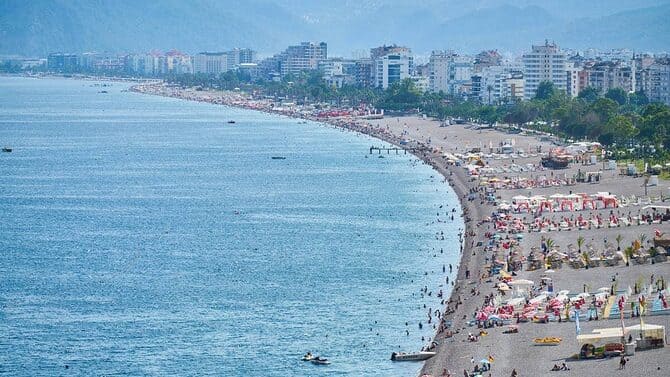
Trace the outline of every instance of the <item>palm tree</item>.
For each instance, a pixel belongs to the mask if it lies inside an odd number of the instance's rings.
[[[633,247],[630,246],[624,249],[624,253],[626,257],[626,266],[629,266],[630,264],[630,260],[632,259],[634,252],[634,251]]]
[[[582,256],[583,261],[585,265],[585,268],[588,269],[589,267],[590,260],[590,256],[589,256],[588,252],[583,252],[581,256]]]
[[[620,234],[618,234],[615,239],[617,243],[617,251],[620,251],[621,249],[620,245],[622,240],[623,240],[623,236]]]
[[[584,237],[580,235],[577,239],[578,251],[580,253],[582,252],[581,248],[585,241],[585,239]]]
[[[640,242],[641,247],[644,247],[645,242],[647,239],[647,235],[645,233],[641,233],[638,238]]]
[[[555,244],[554,240],[550,238],[547,238],[545,242],[546,248],[547,248],[547,252],[551,251]]]

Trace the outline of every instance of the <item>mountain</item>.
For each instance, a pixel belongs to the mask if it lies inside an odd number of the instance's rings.
[[[615,0],[603,1],[566,0],[558,1],[509,0],[342,0],[338,1],[294,0],[166,0],[152,1],[118,0],[0,0],[0,54],[17,54],[41,56],[54,51],[104,51],[111,52],[179,49],[186,52],[215,51],[238,47],[252,47],[265,56],[283,50],[287,45],[306,40],[328,42],[330,54],[347,56],[354,50],[365,50],[384,43],[408,44],[418,55],[434,49],[450,49],[470,53],[492,48],[512,52],[526,51],[532,43],[540,43],[547,39],[556,41],[560,46],[574,48],[595,47],[599,48],[626,47],[642,51],[670,51],[669,25],[670,0]]]
[[[633,10],[618,13],[603,17],[579,19],[568,24],[562,34],[563,42],[567,45],[580,44],[578,45],[598,46],[602,48],[628,47],[640,52],[653,51],[670,51],[670,50],[670,4],[660,6]]]

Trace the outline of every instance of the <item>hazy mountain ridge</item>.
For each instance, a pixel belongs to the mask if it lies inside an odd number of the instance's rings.
[[[426,0],[419,3],[397,0],[344,0],[340,2],[297,0],[250,0],[242,1],[192,0],[187,2],[176,0],[164,0],[157,2],[122,0],[1,0],[0,5],[0,54],[44,55],[53,51],[138,51],[178,49],[192,53],[205,50],[223,50],[234,47],[251,47],[263,53],[276,53],[290,44],[304,40],[327,41],[332,54],[347,55],[354,49],[365,49],[384,43],[406,44],[418,53],[447,48],[470,53],[492,48],[514,52],[526,51],[531,43],[539,43],[547,38],[569,48],[595,47],[600,48],[625,47],[641,51],[670,51],[670,0],[618,0],[586,3],[582,0],[566,0],[559,2],[539,2],[528,0]]]

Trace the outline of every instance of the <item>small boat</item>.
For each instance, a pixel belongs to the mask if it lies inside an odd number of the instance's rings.
[[[3,152],[9,153],[12,152],[12,148],[10,147],[3,147],[2,149],[2,153]]]
[[[391,361],[421,361],[426,360],[436,355],[436,352],[421,351],[419,352],[408,353],[400,352],[393,352],[391,355]]]
[[[272,156],[271,159],[276,160],[284,160],[287,158],[283,156]]]
[[[332,363],[326,358],[323,358],[318,356],[310,360],[311,363],[318,365],[328,365]]]
[[[104,94],[108,93],[109,92],[105,90],[102,90],[97,93]]]
[[[234,124],[237,123],[233,120],[230,120],[226,123],[230,124]]]
[[[301,360],[304,361],[310,361],[314,359],[315,359],[315,357],[311,352],[307,352],[302,358]]]

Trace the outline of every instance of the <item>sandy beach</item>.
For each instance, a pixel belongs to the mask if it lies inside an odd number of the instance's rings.
[[[489,370],[480,373],[484,376],[510,376],[515,370],[519,376],[569,375],[578,376],[642,375],[665,376],[670,365],[668,347],[637,351],[628,358],[626,370],[619,370],[619,357],[577,360],[571,357],[580,353],[573,313],[580,313],[580,334],[590,334],[594,329],[621,327],[619,317],[612,314],[620,298],[625,297],[624,320],[626,326],[640,324],[640,317],[630,318],[635,312],[630,305],[644,297],[649,303],[643,323],[670,326],[670,311],[665,308],[665,283],[670,276],[670,263],[649,253],[655,233],[670,233],[670,222],[662,220],[669,194],[668,183],[661,180],[656,186],[646,186],[644,177],[621,175],[622,165],[610,170],[609,164],[598,159],[595,164],[583,155],[565,169],[552,170],[543,167],[539,162],[555,145],[556,141],[544,135],[505,132],[469,124],[442,125],[438,121],[417,116],[374,119],[358,114],[325,118],[315,116],[312,108],[283,106],[264,99],[253,99],[241,93],[185,90],[158,84],[146,84],[133,87],[136,92],[228,105],[321,121],[378,138],[408,150],[442,174],[461,199],[466,226],[456,284],[439,320],[442,325],[435,337],[437,355],[425,362],[422,374],[436,376],[475,375],[474,368],[482,366],[481,360],[492,360]],[[527,291],[500,289],[503,281],[512,286],[515,281],[532,281]],[[533,339],[558,336],[563,340],[556,346],[537,346]],[[481,327],[492,322],[477,316],[500,314],[504,326]],[[525,294],[518,308],[508,313],[509,299],[519,293]],[[550,371],[552,365],[565,363],[569,371]],[[623,250],[635,245],[636,257],[628,257]],[[593,179],[577,183],[573,178],[580,175]],[[502,146],[512,147],[512,153],[501,153]],[[504,333],[518,323],[517,333]],[[560,300],[555,297],[559,291],[567,291]],[[553,300],[561,308],[548,309]]]

